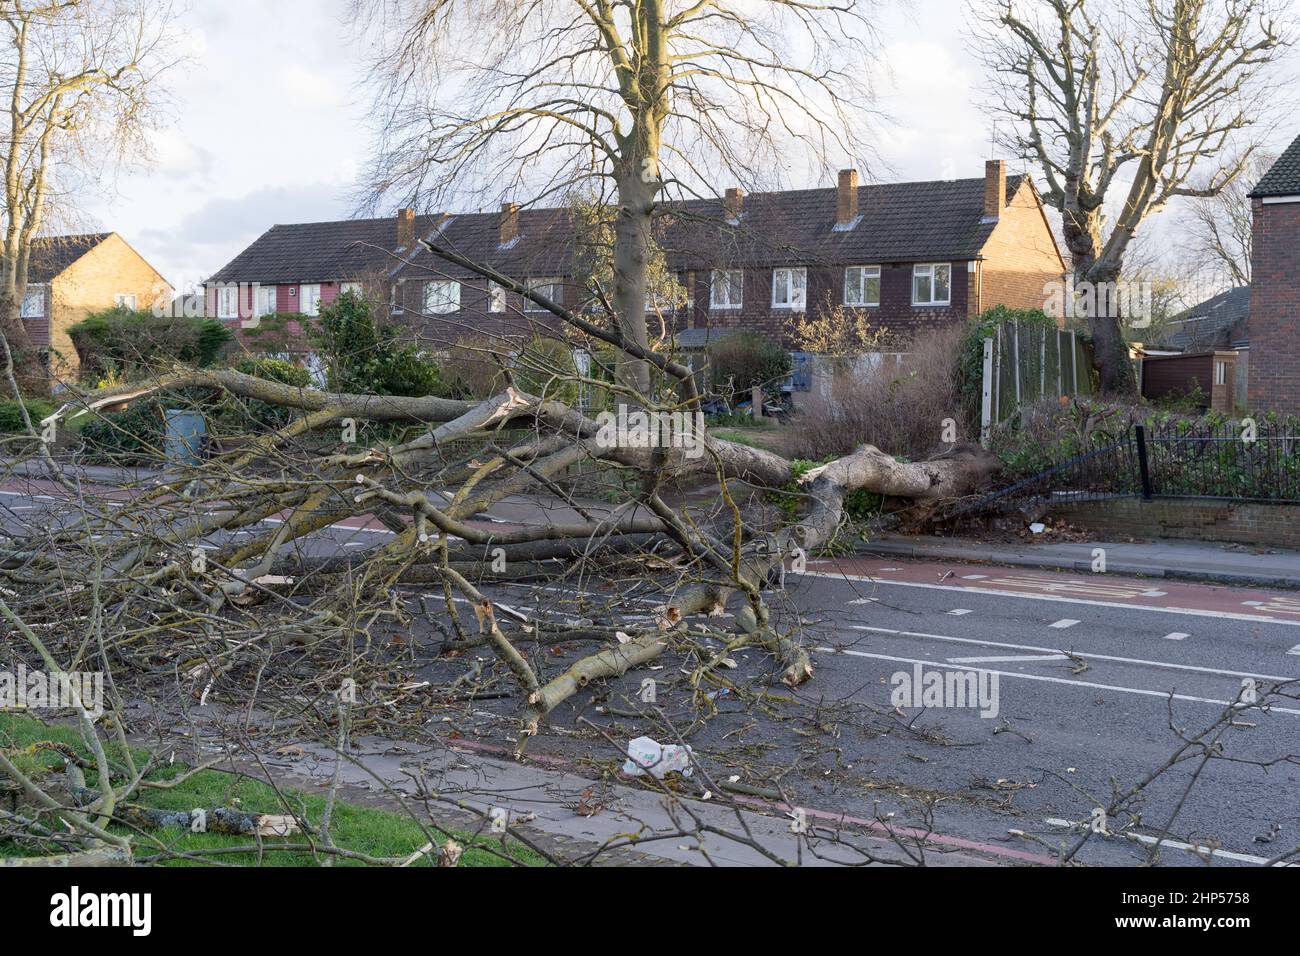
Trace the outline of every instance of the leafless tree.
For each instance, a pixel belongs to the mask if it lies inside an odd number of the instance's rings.
[[[4,143],[3,248],[0,252],[0,326],[12,352],[13,369],[23,389],[35,393],[49,390],[39,355],[21,318],[34,240],[42,233],[54,202],[69,200],[76,175],[99,176],[118,159],[145,153],[145,137],[158,113],[161,75],[176,61],[168,31],[173,12],[168,0],[0,0],[0,97],[5,103]]]
[[[1195,261],[1209,264],[1213,271],[1233,286],[1250,285],[1253,218],[1248,194],[1277,158],[1267,154],[1256,153],[1244,166],[1245,172],[1213,196],[1194,197],[1189,204],[1185,214],[1186,252]]]
[[[1269,69],[1290,40],[1281,24],[1287,3],[1268,0],[1147,0],[1133,5],[1105,0],[1034,0],[1018,3],[1000,1],[983,10],[974,34],[977,48],[995,81],[989,109],[997,116],[1011,119],[997,130],[1004,146],[1032,163],[1044,183],[1046,201],[1060,212],[1076,281],[1105,292],[1122,276],[1126,250],[1143,221],[1178,197],[1213,197],[1236,181],[1250,165],[1253,150],[1235,151],[1239,135],[1271,114]],[[1130,393],[1136,384],[1116,308],[1111,306],[1088,318],[1103,390]]]
[[[612,306],[627,341],[646,348],[646,272],[656,207],[665,192],[714,191],[723,170],[748,187],[772,169],[868,156],[863,134],[870,101],[867,66],[873,45],[867,2],[852,0],[354,0],[354,23],[369,28],[379,47],[373,73],[380,143],[370,185],[371,195],[400,194],[423,205],[453,195],[463,200],[474,182],[481,192],[521,190],[535,201],[579,185],[599,196],[612,196],[619,213],[614,225]],[[621,376],[643,393],[649,390],[649,365],[625,356]]]

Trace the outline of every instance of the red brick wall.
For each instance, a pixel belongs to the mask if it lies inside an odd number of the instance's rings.
[[[1186,539],[1300,548],[1300,505],[1245,503],[1204,499],[1157,499],[1150,501],[1132,498],[1081,503],[1053,508],[1051,514],[1075,525],[1103,534],[1114,534],[1125,538],[1140,537]]]
[[[1300,202],[1266,203],[1256,198],[1253,202],[1253,238],[1251,311],[1248,322],[1251,349],[1248,400],[1251,411],[1300,412]]]
[[[950,302],[948,306],[912,306],[913,263],[881,264],[880,306],[865,309],[873,326],[885,328],[902,339],[909,339],[919,332],[963,321],[967,314],[967,298],[971,276],[966,261],[950,262],[952,269]],[[745,268],[743,307],[739,309],[710,309],[711,271],[695,272],[692,292],[694,312],[681,324],[701,328],[756,330],[771,338],[789,345],[787,329],[794,314],[788,309],[771,308],[773,268]],[[807,269],[807,306],[810,312],[829,303],[833,306],[843,305],[845,266]],[[869,265],[877,263],[851,263]]]

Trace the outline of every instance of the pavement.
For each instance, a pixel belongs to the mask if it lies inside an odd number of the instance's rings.
[[[1009,544],[972,539],[929,536],[881,536],[862,546],[859,553],[878,556],[894,556],[925,560],[948,560],[1096,574],[1097,549],[1104,550],[1105,568],[1101,573],[1198,581],[1237,585],[1300,589],[1300,552],[1280,549],[1249,548],[1242,545],[1208,541],[1156,540],[1145,542],[1115,542],[1109,541],[1021,543]]]

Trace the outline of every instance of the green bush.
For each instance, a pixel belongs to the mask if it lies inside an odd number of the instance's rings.
[[[397,328],[376,324],[369,302],[362,296],[350,291],[342,294],[330,305],[322,307],[314,337],[327,363],[330,388],[343,392],[416,397],[431,395],[445,397],[452,391],[443,380],[439,367],[428,360],[423,351],[414,344],[401,344]]]
[[[205,367],[214,364],[234,334],[219,320],[167,315],[157,316],[150,312],[116,307],[92,313],[84,320],[69,327],[68,332],[80,361],[82,380],[92,383],[111,376],[132,378],[151,366],[174,361]]]
[[[14,400],[0,400],[0,434],[25,434],[26,430],[19,403]],[[41,421],[53,414],[57,406],[51,402],[33,399],[23,401],[33,426],[39,434]]]
[[[754,386],[770,389],[791,374],[793,363],[791,355],[778,345],[747,333],[728,336],[708,346],[708,355],[714,391],[724,391],[730,384],[732,401],[748,399]]]
[[[81,430],[81,437],[90,453],[101,460],[120,461],[125,460],[136,461],[161,449],[164,435],[164,422],[161,405],[151,399],[136,402],[123,412],[99,415],[87,423]]]

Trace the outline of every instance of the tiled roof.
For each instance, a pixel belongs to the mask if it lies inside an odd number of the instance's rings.
[[[1169,332],[1163,336],[1160,345],[1190,353],[1208,349],[1233,347],[1235,343],[1248,341],[1248,320],[1250,311],[1251,291],[1250,286],[1240,286],[1228,290],[1184,311],[1173,318]]]
[[[670,269],[675,271],[726,265],[762,266],[787,262],[859,262],[960,261],[978,258],[996,223],[983,221],[984,178],[859,186],[859,222],[852,230],[835,230],[837,195],[835,188],[758,193],[745,196],[741,221],[727,223],[721,202],[707,199],[663,204],[658,236]],[[274,283],[349,280],[395,266],[396,219],[384,218],[274,227],[213,276],[212,280]],[[518,240],[507,247],[499,245],[500,212],[416,217],[418,237],[432,238],[472,260],[512,276],[563,276],[569,272],[574,246],[571,211],[563,208],[520,209]],[[471,274],[420,249],[399,274],[411,277],[440,273],[462,278]],[[1008,201],[1026,180],[1022,175],[1007,176]]]
[[[388,217],[274,226],[209,279],[214,282],[260,282],[269,284],[303,282],[357,280],[376,273],[389,272],[399,265],[396,218]],[[433,228],[441,216],[416,216],[416,235],[422,235]]]
[[[1300,136],[1298,136],[1270,168],[1250,194],[1251,197],[1261,197],[1288,195],[1300,195]]]
[[[33,240],[29,263],[28,282],[32,284],[47,284],[79,259],[108,238],[112,233],[100,233],[69,236],[41,237]]]

